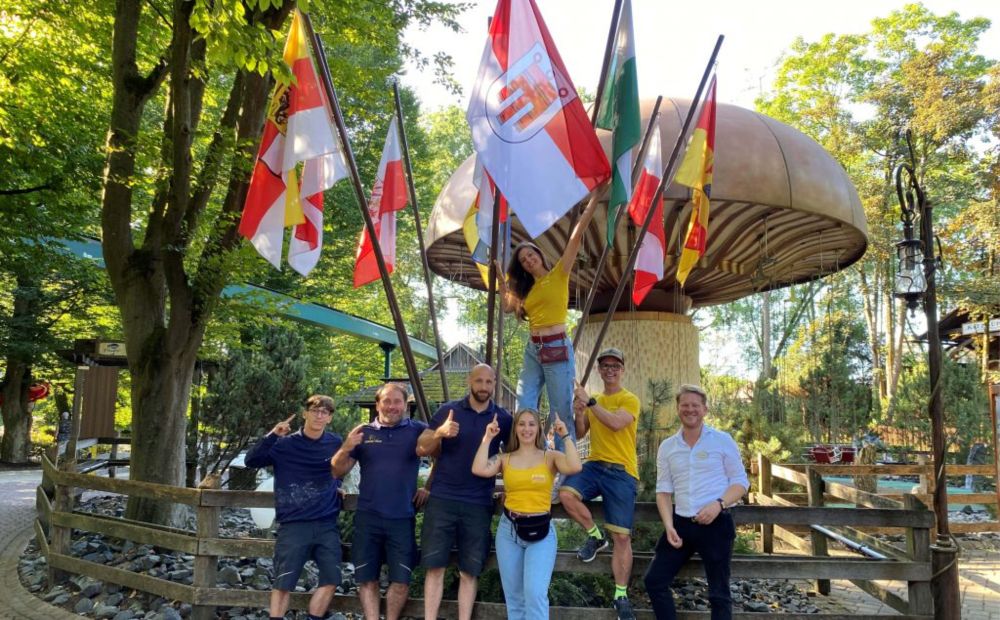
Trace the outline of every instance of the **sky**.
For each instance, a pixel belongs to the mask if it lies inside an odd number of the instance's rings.
[[[632,0],[633,18],[640,97],[653,99],[658,95],[692,98],[718,34],[725,35],[717,66],[719,101],[753,109],[755,98],[768,90],[778,61],[798,37],[814,42],[827,33],[854,34],[867,32],[874,17],[883,17],[906,4],[901,0],[838,0],[834,2],[718,0],[714,2],[671,2],[667,0]],[[406,41],[427,57],[443,51],[454,59],[453,76],[463,89],[460,97],[433,83],[433,69],[421,70],[410,64],[400,80],[415,91],[426,112],[454,104],[466,108],[486,40],[487,20],[495,10],[496,0],[474,0],[459,20],[465,32],[456,33],[438,25],[424,30],[412,26],[405,34]],[[614,0],[535,0],[575,85],[595,94]],[[1000,0],[926,0],[922,3],[937,15],[957,11],[961,18],[986,17],[994,24],[980,39],[980,53],[990,58],[1000,58]],[[718,339],[702,332],[702,360],[714,359],[717,371],[748,375],[748,371],[734,350],[720,359]],[[449,346],[459,341],[470,342],[473,336],[455,324],[455,308],[449,306],[441,333]]]

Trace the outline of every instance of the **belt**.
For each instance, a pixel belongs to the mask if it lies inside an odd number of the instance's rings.
[[[535,513],[520,513],[511,511],[504,506],[503,511],[504,515],[508,517],[512,522],[520,518],[529,517],[537,517],[549,514],[551,514],[547,512]]]
[[[588,460],[587,462],[597,465],[610,470],[627,471],[625,465],[618,463],[607,462],[598,460]]]
[[[560,333],[538,336],[531,335],[531,339],[533,343],[539,344],[551,342],[559,340],[566,339],[567,336],[565,332],[560,332]]]

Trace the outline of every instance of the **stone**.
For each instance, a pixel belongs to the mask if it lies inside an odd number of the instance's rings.
[[[76,613],[83,614],[90,612],[94,606],[94,602],[89,598],[84,598],[79,599],[74,606],[74,610]]]
[[[109,619],[114,617],[119,613],[119,609],[115,606],[109,605],[99,604],[93,608],[93,617],[101,619]]]
[[[235,566],[229,565],[221,569],[218,574],[218,581],[230,585],[238,585],[242,583],[242,580],[240,572]]]
[[[115,616],[113,616],[112,620],[132,620],[135,616],[134,612],[130,610],[123,610],[118,612]]]
[[[164,605],[153,617],[153,620],[182,620],[182,618],[178,611],[172,607]]]
[[[60,606],[68,602],[71,598],[68,593],[63,592],[48,602],[55,606]]]
[[[121,593],[112,593],[103,601],[105,605],[113,606],[117,607],[122,601],[124,597]]]

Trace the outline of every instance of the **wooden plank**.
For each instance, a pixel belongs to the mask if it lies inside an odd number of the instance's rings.
[[[771,464],[768,458],[762,454],[758,454],[757,464],[758,466],[758,494],[762,496],[770,498],[772,494],[772,485]],[[769,554],[773,553],[774,533],[774,528],[773,524],[761,524],[760,528],[762,552]]]
[[[840,508],[826,507],[797,507],[740,505],[730,509],[737,524],[749,524],[770,523],[778,525],[839,525],[885,527],[933,527],[933,513],[901,510]]]
[[[59,569],[82,575],[88,576],[101,581],[114,583],[130,588],[158,595],[168,599],[191,602],[194,596],[194,587],[168,581],[147,575],[83,560],[59,553],[50,553],[48,560],[49,564]]]
[[[773,478],[779,478],[803,486],[807,486],[808,482],[808,476],[804,473],[795,470],[788,467],[772,464],[771,470]]]
[[[194,506],[198,504],[201,490],[153,483],[121,479],[114,479],[71,472],[55,471],[52,475],[56,484],[125,495],[163,500]]]
[[[860,589],[876,599],[882,602],[901,614],[906,614],[909,610],[909,602],[886,588],[874,582],[853,579],[849,580]]]
[[[212,588],[216,587],[218,568],[218,555],[203,552],[199,543],[197,553],[193,565],[193,585],[197,588]],[[221,508],[216,506],[197,506],[197,537],[199,541],[209,538],[218,538]],[[195,620],[215,620],[215,607],[211,605],[194,604],[191,617]]]
[[[34,522],[34,528],[36,536],[36,540],[42,556],[47,558],[49,554],[49,546],[47,538],[42,525],[37,518]]]
[[[821,474],[813,469],[808,470],[807,489],[810,507],[822,507],[824,502],[825,484]],[[828,550],[827,537],[810,531],[810,543],[813,556],[828,556]],[[829,595],[831,588],[830,580],[818,579],[814,583],[816,592],[822,595]]]
[[[40,519],[47,524],[52,510],[51,502],[41,485],[36,488],[36,510]]]
[[[91,532],[95,532],[140,543],[150,544],[188,553],[194,553],[197,549],[197,539],[191,534],[175,529],[119,518],[75,512],[71,513],[59,511],[54,511],[51,515],[51,521],[54,525]]]
[[[808,540],[794,532],[779,526],[775,526],[775,533],[778,538],[794,547],[797,550],[803,553],[810,553],[811,547]]]
[[[930,583],[923,581],[908,581],[908,611],[912,613],[934,613],[932,587]],[[931,563],[930,536],[930,530],[925,528],[907,528],[906,533],[907,552],[913,561]],[[926,507],[913,495],[908,495],[904,497],[904,504],[908,509],[916,511],[927,511]]]
[[[967,523],[950,523],[949,528],[952,534],[965,533],[994,532],[1000,532],[1000,522],[993,521],[991,522]]]
[[[879,495],[863,491],[851,486],[835,482],[825,481],[825,485],[826,491],[840,499],[846,500],[861,506],[872,508],[897,509],[903,508],[902,502],[889,499]]]
[[[250,508],[257,507],[274,508],[274,497],[272,492],[258,491],[240,491],[213,489],[204,489],[201,493],[199,506],[214,506],[223,507],[234,506]]]
[[[905,550],[870,535],[857,529],[845,526],[823,526],[836,533],[867,546],[893,559],[900,560],[911,559]]]
[[[268,557],[273,556],[275,539],[245,538],[238,539],[230,538],[206,538],[199,540],[197,553],[203,555],[210,555],[228,557]]]
[[[891,475],[895,476],[902,475],[932,475],[931,465],[908,464],[900,465],[887,465],[883,464],[867,465],[811,464],[807,466],[825,475],[851,476],[858,475]],[[969,465],[947,464],[945,468],[946,475],[983,475],[992,477],[996,473],[991,465]]]

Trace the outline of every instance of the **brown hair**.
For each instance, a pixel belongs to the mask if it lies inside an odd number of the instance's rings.
[[[397,390],[400,394],[405,402],[409,395],[408,389],[403,384],[396,382],[388,382],[379,387],[375,394],[375,400],[376,404],[379,404],[383,396],[390,390]]]
[[[537,410],[530,408],[523,408],[515,414],[507,447],[507,453],[512,453],[520,448],[520,442],[517,433],[517,425],[520,419],[525,415],[530,415],[534,416],[538,429],[535,440],[535,447],[541,449],[545,449],[544,430],[542,423],[541,415]]]
[[[334,401],[330,396],[316,394],[308,397],[305,402],[306,409],[314,407],[320,407],[325,408],[332,413],[335,409]]]
[[[519,319],[524,321],[527,317],[522,304],[536,281],[534,277],[521,266],[518,258],[521,251],[525,249],[530,249],[538,253],[545,268],[550,269],[544,254],[538,246],[528,240],[517,244],[511,254],[511,259],[507,269],[507,275],[509,283],[508,295],[515,307],[515,313]]]

